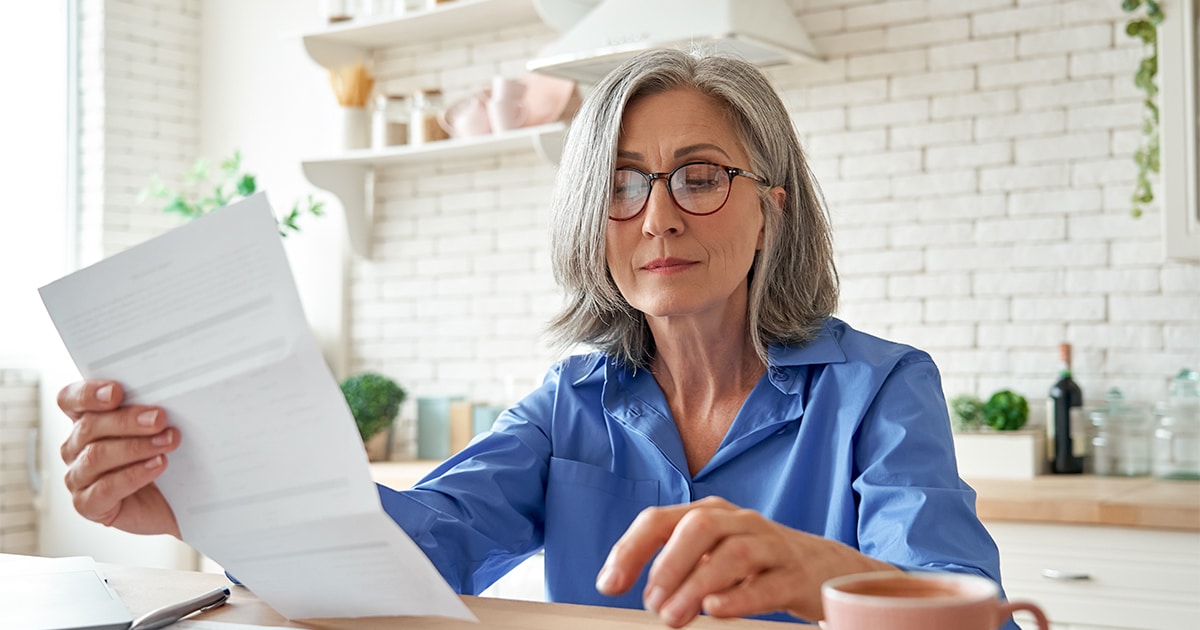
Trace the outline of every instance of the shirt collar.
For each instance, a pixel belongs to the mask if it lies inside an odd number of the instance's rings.
[[[845,363],[846,357],[839,340],[841,330],[844,325],[830,317],[823,323],[816,337],[807,343],[800,345],[770,345],[768,349],[768,372],[766,376],[780,392],[799,396],[797,401],[801,409],[804,404],[805,392],[810,371],[809,367],[835,363]]]
[[[768,372],[765,376],[779,392],[789,396],[790,402],[784,403],[797,417],[801,414],[806,403],[810,366],[847,362],[846,355],[839,341],[845,325],[835,318],[826,318],[813,341],[800,345],[770,345],[768,349]],[[651,421],[649,417],[662,415],[651,411],[657,404],[645,404],[651,400],[665,407],[661,392],[647,370],[634,371],[611,358],[596,363],[579,381],[584,380],[603,365],[605,385],[604,406],[616,416],[626,419],[641,416],[640,423]]]
[[[846,356],[839,343],[839,335],[835,333],[834,325],[841,326],[840,321],[829,317],[822,324],[817,336],[808,343],[801,345],[770,345],[768,351],[768,359],[769,367],[785,367],[833,363],[842,363],[846,362]]]

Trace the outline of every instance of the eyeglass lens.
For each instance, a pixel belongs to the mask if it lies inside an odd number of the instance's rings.
[[[678,206],[688,213],[699,215],[710,214],[720,209],[728,198],[730,187],[730,176],[723,166],[706,163],[691,163],[680,166],[666,176],[670,196]],[[653,179],[663,178],[662,174],[650,175],[634,169],[625,168],[615,171],[610,217],[620,220],[631,218],[641,211],[649,198]]]

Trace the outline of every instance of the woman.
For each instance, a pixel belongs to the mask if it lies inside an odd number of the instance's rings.
[[[547,595],[554,601],[650,608],[672,627],[682,626],[699,614],[821,620],[820,584],[837,575],[876,570],[945,570],[999,577],[997,549],[973,512],[974,492],[958,479],[938,372],[927,353],[865,335],[831,317],[838,299],[830,230],[787,111],[761,73],[745,62],[657,50],[634,59],[598,84],[571,126],[556,184],[552,241],[555,273],[568,302],[549,329],[563,345],[586,343],[598,351],[569,358],[554,366],[542,386],[500,417],[491,430],[409,491],[380,488],[384,508],[424,550],[453,588],[476,594],[525,558],[545,548]],[[93,520],[138,533],[179,533],[172,514],[153,483],[179,439],[160,409],[120,408],[120,385],[86,381],[63,389],[59,405],[78,422],[62,450],[77,510]]]

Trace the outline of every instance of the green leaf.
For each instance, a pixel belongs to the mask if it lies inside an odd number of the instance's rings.
[[[983,413],[985,424],[999,431],[1008,431],[1020,429],[1027,421],[1029,412],[1028,403],[1024,397],[1009,390],[1002,390],[994,394],[983,406]]]
[[[1146,13],[1150,18],[1152,23],[1156,25],[1160,24],[1164,16],[1164,15],[1161,9],[1160,3],[1155,0],[1146,0]]]
[[[185,217],[192,217],[192,212],[190,207],[187,203],[181,196],[176,196],[163,208],[164,212],[178,214]]]
[[[186,174],[185,179],[189,184],[198,183],[208,178],[208,161],[204,158],[198,158],[192,167],[190,171]]]
[[[1150,173],[1159,173],[1160,166],[1159,137],[1159,111],[1156,101],[1159,91],[1156,81],[1158,66],[1157,28],[1165,17],[1159,0],[1123,0],[1121,4],[1123,10],[1132,13],[1144,7],[1146,15],[1131,17],[1124,30],[1128,36],[1141,40],[1147,50],[1134,72],[1133,81],[1136,87],[1144,93],[1143,105],[1144,111],[1142,129],[1144,138],[1140,147],[1134,152],[1133,160],[1137,168],[1137,177],[1131,199],[1133,203],[1132,216],[1139,217],[1143,212],[1143,205],[1153,202],[1153,192]]]
[[[222,161],[221,166],[222,171],[228,174],[233,175],[240,171],[241,167],[241,157],[240,150],[235,150],[234,154],[229,158]]]
[[[246,197],[255,193],[256,189],[256,181],[255,176],[245,173],[237,183],[237,191],[240,196]]]

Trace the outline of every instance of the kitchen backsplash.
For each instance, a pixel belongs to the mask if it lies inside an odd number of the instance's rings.
[[[773,68],[768,71],[788,104],[832,213],[843,291],[840,316],[862,329],[928,349],[942,369],[946,392],[990,392],[1006,386],[1042,399],[1056,369],[1056,344],[1067,339],[1077,348],[1076,375],[1089,393],[1119,384],[1134,399],[1162,398],[1167,380],[1180,366],[1200,363],[1200,266],[1161,262],[1161,217],[1154,211],[1136,220],[1128,213],[1142,105],[1131,82],[1141,51],[1123,32],[1125,17],[1116,1],[1088,1],[943,3],[819,1],[793,3],[827,63]],[[552,358],[538,334],[559,303],[548,274],[544,223],[554,170],[530,154],[520,153],[465,163],[434,163],[385,171],[375,201],[382,209],[373,245],[377,258],[354,262],[353,364],[395,373],[418,390],[503,400],[530,387]],[[549,29],[531,27],[433,45],[390,48],[376,55],[385,83],[403,91],[435,82],[451,95],[482,86],[494,74],[519,74],[523,60],[554,35]]]
[[[790,109],[831,211],[843,288],[840,316],[863,330],[928,349],[939,364],[947,394],[1012,389],[1041,400],[1057,370],[1057,344],[1065,339],[1075,346],[1075,377],[1092,400],[1115,384],[1136,400],[1162,399],[1168,379],[1184,365],[1200,366],[1200,264],[1162,261],[1161,216],[1154,205],[1140,220],[1129,215],[1142,106],[1131,79],[1142,51],[1124,32],[1126,17],[1116,0],[930,2],[838,0],[795,0],[792,4],[827,61],[768,70]],[[378,370],[393,376],[415,397],[447,394],[506,404],[530,389],[555,357],[540,332],[560,301],[549,270],[546,221],[554,168],[525,150],[465,161],[449,160],[385,168],[377,174],[373,259],[353,259],[348,291],[351,371]],[[192,153],[197,114],[184,102],[196,35],[169,15],[151,35],[133,18],[122,18],[106,37],[111,57],[151,36],[177,73],[166,90],[121,69],[110,88],[140,90],[167,104],[152,107],[139,100],[109,100],[106,118],[158,126],[162,134],[147,138],[118,129],[115,146],[104,154],[109,208],[128,206],[142,179],[120,173],[143,173],[144,155],[162,156],[168,170],[181,170]],[[525,60],[555,36],[551,28],[536,24],[432,43],[383,49],[374,56],[380,83],[392,92],[440,86],[449,101],[487,84],[493,75],[521,76]],[[195,18],[200,3],[133,0],[109,5]],[[117,245],[144,237],[136,219],[105,219],[106,242]],[[145,216],[157,230],[163,220],[150,210]]]
[[[32,554],[37,552],[37,529],[34,497],[28,472],[30,438],[37,427],[39,387],[37,376],[28,370],[0,369],[0,553]]]

